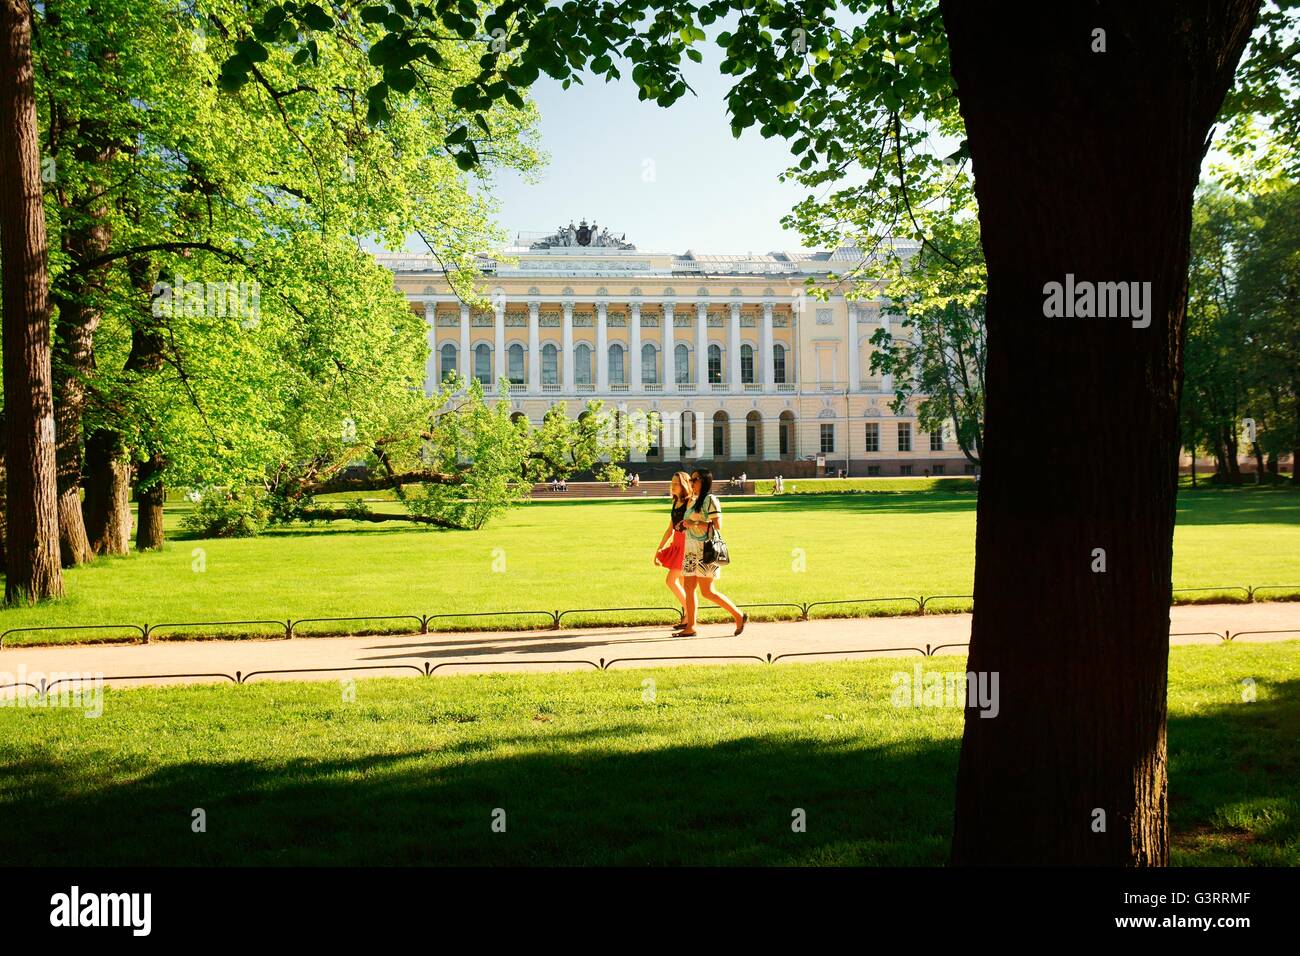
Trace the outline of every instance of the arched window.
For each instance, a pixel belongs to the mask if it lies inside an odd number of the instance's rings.
[[[773,346],[774,381],[778,384],[784,384],[786,381],[786,350],[784,346],[778,343]]]
[[[710,384],[718,384],[722,383],[722,351],[720,346],[716,344],[711,344],[708,349],[708,379]]]
[[[592,348],[585,343],[577,345],[575,352],[575,383],[589,386],[592,382]]]
[[[609,384],[620,385],[626,384],[624,364],[624,350],[621,344],[616,343],[609,346],[608,363]]]
[[[658,373],[655,348],[653,344],[647,343],[642,346],[641,373],[642,384],[653,384],[657,382]]]
[[[488,385],[492,384],[491,349],[486,343],[480,343],[475,348],[475,378],[481,383]]]
[[[541,354],[541,367],[542,384],[558,385],[558,348],[553,344],[549,343],[543,346]]]
[[[524,361],[524,347],[517,343],[508,347],[508,377],[511,384],[518,385],[523,385],[525,380]]]
[[[687,346],[683,344],[678,344],[675,349],[674,357],[675,359],[675,382],[678,384],[685,384],[689,383],[689,351]]]
[[[746,344],[741,347],[741,379],[743,384],[752,384],[755,382],[754,373],[754,350],[752,345]]]
[[[457,358],[455,345],[449,343],[445,343],[440,350],[440,380],[445,381],[457,372]]]

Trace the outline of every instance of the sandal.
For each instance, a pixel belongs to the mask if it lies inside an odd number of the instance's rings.
[[[692,637],[697,636],[697,631],[693,630],[681,630],[683,631],[674,632],[674,637]]]
[[[747,613],[742,613],[742,621],[737,627],[733,635],[734,636],[740,636],[749,620]]]

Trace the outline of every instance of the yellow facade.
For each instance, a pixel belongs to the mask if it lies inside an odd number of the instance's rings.
[[[881,299],[850,301],[836,289],[825,301],[808,295],[807,278],[850,269],[857,250],[741,256],[676,255],[643,251],[586,230],[584,226],[508,249],[512,262],[483,260],[481,288],[493,307],[481,312],[460,301],[433,257],[380,253],[377,259],[394,273],[397,287],[428,322],[427,387],[452,368],[465,378],[479,378],[490,396],[500,378],[509,378],[511,409],[536,424],[556,402],[576,415],[590,398],[601,398],[609,409],[656,411],[665,426],[658,447],[632,456],[632,469],[655,474],[681,462],[708,464],[721,478],[745,472],[751,477],[811,473],[819,456],[827,473],[846,467],[850,475],[961,474],[969,469],[954,442],[919,432],[913,416],[892,413],[892,382],[870,373],[871,335],[884,322]]]

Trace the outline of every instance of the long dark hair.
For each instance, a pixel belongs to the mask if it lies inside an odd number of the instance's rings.
[[[696,468],[693,473],[700,475],[700,489],[694,505],[694,511],[701,512],[704,510],[704,505],[711,490],[712,480],[711,472],[706,468]]]

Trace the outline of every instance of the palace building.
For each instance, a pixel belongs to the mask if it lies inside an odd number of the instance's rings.
[[[452,372],[481,382],[488,396],[507,378],[512,411],[536,425],[556,402],[575,415],[594,397],[613,410],[658,412],[663,428],[647,452],[633,452],[628,467],[646,477],[662,477],[686,463],[709,466],[717,477],[811,476],[846,469],[851,476],[958,475],[972,471],[950,434],[920,432],[912,413],[897,415],[891,409],[893,382],[870,373],[871,335],[889,320],[879,299],[850,301],[835,287],[826,301],[808,296],[807,278],[845,273],[862,259],[858,249],[753,255],[647,252],[584,221],[547,235],[521,234],[506,254],[514,263],[482,259],[482,286],[493,307],[482,313],[461,302],[433,256],[381,253],[376,258],[394,273],[397,287],[428,322],[426,389]]]

